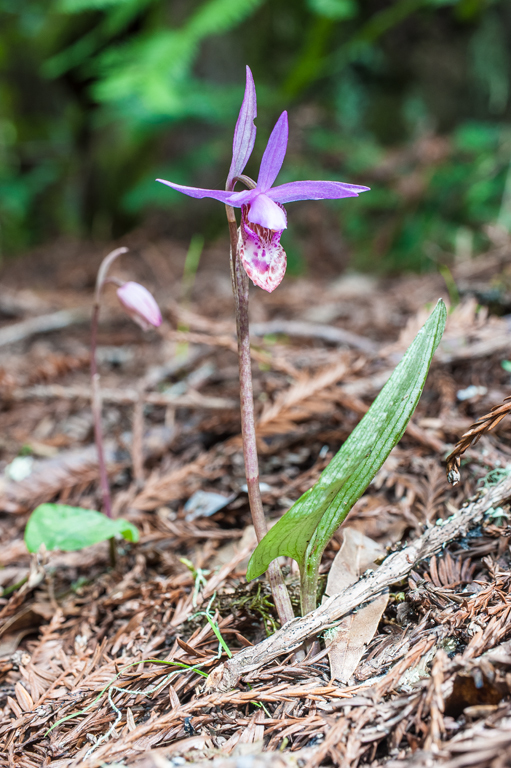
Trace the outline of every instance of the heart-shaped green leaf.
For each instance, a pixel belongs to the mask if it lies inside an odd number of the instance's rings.
[[[97,511],[64,505],[47,503],[38,506],[33,512],[28,521],[24,535],[26,546],[30,552],[37,552],[43,542],[48,550],[57,550],[70,551],[79,550],[96,543],[107,540],[119,534],[129,541],[138,542],[139,534],[137,528],[127,520],[120,518],[112,519]]]
[[[296,560],[302,570],[307,556],[322,551],[337,528],[363,493],[403,434],[419,400],[434,352],[442,336],[446,320],[446,306],[440,299],[435,309],[412,343],[368,412],[354,430],[319,478],[318,482],[299,499],[259,543],[250,560],[246,579],[251,580],[265,572],[270,562],[280,556],[289,556]]]

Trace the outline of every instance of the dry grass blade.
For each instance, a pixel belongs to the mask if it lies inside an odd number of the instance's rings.
[[[470,447],[476,444],[482,435],[492,430],[503,420],[505,416],[511,412],[511,396],[504,399],[503,403],[492,408],[489,413],[479,418],[461,438],[456,445],[453,450],[446,459],[446,466],[447,480],[454,486],[461,480],[460,467],[461,457],[466,451]]]
[[[278,395],[274,403],[265,409],[258,422],[257,429],[258,437],[293,430],[296,420],[309,417],[318,407],[322,408],[329,402],[325,392],[346,374],[348,367],[344,356],[337,365],[322,371],[314,376],[305,376]],[[138,509],[149,509],[197,490],[199,482],[206,477],[212,479],[224,474],[226,460],[232,452],[239,449],[240,437],[237,435],[205,452],[194,461],[182,467],[175,469],[161,477],[150,478],[142,492],[134,499],[133,506]],[[324,399],[318,403],[311,400],[324,393]]]
[[[222,347],[231,351],[236,354],[237,352],[237,341],[232,337],[224,334],[218,335],[177,330],[173,330],[165,327],[161,333],[168,339],[182,343],[201,344],[212,346]],[[267,352],[258,350],[252,347],[250,353],[253,360],[264,365],[269,365],[274,369],[292,376],[296,375],[296,371],[293,366]]]
[[[198,489],[202,480],[207,477],[215,477],[225,472],[225,459],[216,445],[208,451],[201,454],[196,460],[174,469],[160,477],[156,476],[148,479],[144,488],[136,497],[132,504],[134,508],[142,510],[151,510],[161,504],[189,495],[194,491]],[[226,446],[224,442],[223,448],[225,452]]]

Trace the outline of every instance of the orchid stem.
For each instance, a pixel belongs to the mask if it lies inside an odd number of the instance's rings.
[[[237,330],[240,383],[240,402],[244,460],[250,509],[258,543],[268,531],[262,503],[259,484],[259,474],[254,411],[249,329],[249,279],[239,259],[237,225],[234,210],[231,206],[225,205],[229,227],[231,250],[231,274],[234,298]],[[268,568],[268,576],[273,597],[281,625],[294,618],[294,614],[289,595],[278,561],[274,560]]]
[[[97,370],[97,336],[99,313],[99,303],[94,303],[91,326],[91,356],[90,360],[92,393],[92,408],[95,440],[97,452],[100,480],[100,484],[104,513],[112,519],[112,508],[110,490],[104,455],[102,424],[102,410],[99,374]],[[109,540],[109,553],[111,566],[115,567],[117,559],[115,540],[112,536]]]
[[[103,508],[104,512],[108,517],[112,518],[112,508],[110,491],[105,459],[104,454],[103,434],[102,427],[102,408],[100,386],[100,378],[97,369],[97,336],[99,313],[99,304],[95,304],[93,310],[91,329],[91,372],[92,394],[92,408],[94,427],[94,432],[98,458],[101,491],[103,503]]]
[[[128,250],[124,248],[119,248],[108,254],[102,262],[98,271],[91,324],[91,337],[90,362],[92,397],[92,408],[95,442],[97,451],[101,493],[102,497],[104,514],[112,519],[112,504],[104,451],[104,446],[102,424],[102,407],[100,385],[100,378],[97,365],[97,342],[101,292],[103,285],[107,282],[113,282],[115,278],[107,278],[108,269],[116,258]],[[112,567],[115,567],[117,558],[116,553],[115,539],[111,538],[109,542],[110,560]]]

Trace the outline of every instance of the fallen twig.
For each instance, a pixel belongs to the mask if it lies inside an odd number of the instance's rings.
[[[238,401],[231,399],[205,396],[196,391],[181,395],[170,395],[154,392],[145,392],[140,396],[136,389],[111,389],[105,388],[101,391],[102,401],[122,405],[134,404],[141,400],[152,405],[194,408],[202,408],[214,410],[227,410],[239,407]],[[92,396],[91,388],[87,386],[78,386],[68,387],[55,385],[38,385],[31,387],[14,389],[9,393],[9,397],[15,400],[52,399],[63,399],[70,400],[81,399],[90,400]]]
[[[234,687],[241,676],[266,664],[281,655],[286,654],[300,647],[304,641],[332,626],[349,613],[387,588],[403,579],[422,560],[433,555],[458,536],[466,534],[470,527],[481,521],[486,512],[511,497],[511,478],[507,478],[486,492],[482,491],[483,495],[449,518],[441,525],[430,528],[410,545],[388,557],[375,572],[368,574],[336,596],[330,598],[318,608],[304,617],[296,618],[286,624],[276,633],[252,648],[244,649],[211,673],[206,683],[209,688],[224,691]]]
[[[353,332],[325,324],[275,318],[266,322],[252,323],[250,327],[250,336],[262,336],[272,334],[281,334],[293,337],[310,338],[320,339],[332,344],[348,346],[370,355],[376,355],[379,350],[379,345],[368,338]],[[183,308],[174,305],[169,309],[179,321],[193,329],[215,334],[220,336],[230,333],[234,335],[234,324],[229,321],[219,321],[203,317]]]
[[[65,309],[52,313],[35,317],[15,323],[0,329],[0,347],[20,341],[31,336],[64,328],[71,325],[89,321],[90,317],[90,312],[80,308],[75,309]]]
[[[268,322],[254,323],[250,327],[251,335],[260,336],[271,334],[280,334],[305,338],[314,338],[338,345],[345,345],[370,355],[376,355],[380,346],[368,338],[341,328],[324,324],[312,323],[280,319],[276,319]]]
[[[160,331],[162,336],[166,338],[180,343],[201,344],[228,349],[234,353],[237,353],[237,343],[234,337],[224,334],[214,334],[201,333],[179,330],[174,330],[162,325]],[[270,365],[275,369],[294,377],[297,373],[296,369],[288,361],[273,356],[268,352],[259,350],[251,347],[250,354],[253,361],[266,365]]]

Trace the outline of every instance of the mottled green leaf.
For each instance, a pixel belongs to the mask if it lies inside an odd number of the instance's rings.
[[[265,571],[272,560],[280,556],[290,556],[303,566],[308,546],[314,536],[314,551],[321,551],[354,504],[359,499],[402,435],[419,401],[433,355],[443,334],[446,318],[445,305],[441,299],[426,323],[420,331],[368,412],[348,438],[314,486],[302,496],[260,542],[250,560],[247,572],[247,580],[254,579]]]

